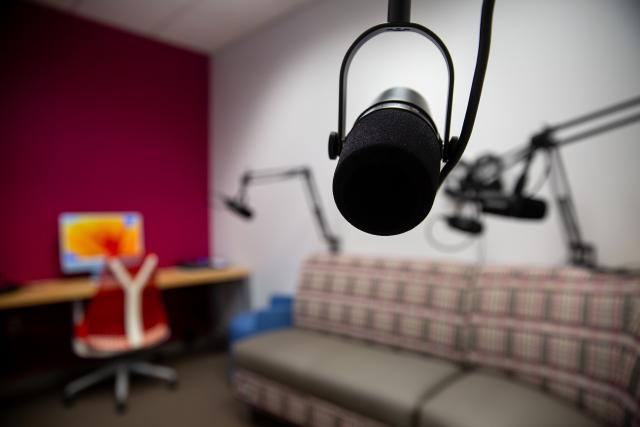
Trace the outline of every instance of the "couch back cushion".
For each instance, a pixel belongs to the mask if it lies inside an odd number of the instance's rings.
[[[485,267],[480,274],[471,295],[470,326],[467,360],[477,365],[505,370],[520,378],[537,384],[550,392],[569,399],[609,423],[622,426],[637,423],[639,389],[638,384],[640,373],[640,283],[638,279],[592,273],[576,268],[540,269],[505,267]]]
[[[395,347],[444,357],[457,361],[464,361],[467,340],[465,324],[468,307],[468,295],[474,271],[471,266],[458,264],[337,255],[318,255],[310,258],[303,265],[295,303],[294,326],[348,336]]]

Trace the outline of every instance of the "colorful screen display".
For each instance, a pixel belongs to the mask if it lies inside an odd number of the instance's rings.
[[[130,257],[143,255],[144,249],[143,229],[142,216],[138,213],[130,212],[122,213],[64,213],[60,215],[59,223],[60,254],[62,271],[66,273],[96,273],[102,269],[106,256]]]

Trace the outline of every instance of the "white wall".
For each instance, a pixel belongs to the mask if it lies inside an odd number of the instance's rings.
[[[340,63],[349,44],[368,27],[386,20],[386,0],[319,0],[215,55],[212,74],[211,145],[211,191],[233,193],[244,169],[307,164],[313,167],[331,225],[343,239],[344,252],[432,258],[452,258],[476,261],[478,244],[454,255],[438,252],[424,241],[424,224],[403,235],[383,238],[367,235],[350,226],[337,212],[330,189],[335,163],[327,159],[327,137],[337,126],[338,75]],[[522,144],[546,123],[553,124],[594,109],[640,94],[640,3],[636,1],[572,0],[497,0],[491,56],[479,113],[466,158],[488,151],[500,152]],[[211,205],[213,252],[252,269],[252,304],[261,306],[272,291],[293,291],[300,261],[310,253],[325,250],[306,204],[300,181],[251,188],[249,198],[257,214],[253,222],[246,222],[225,211],[218,201]],[[581,221],[587,238],[597,244],[603,263],[640,263],[640,173],[636,167],[640,156],[640,123],[563,149]],[[384,88],[400,85],[411,86],[426,95],[438,125],[442,129],[446,89],[446,70],[437,50],[427,41],[414,34],[381,35],[364,46],[353,62],[350,75],[348,114],[350,123]],[[476,57],[480,1],[414,0],[412,19],[436,31],[449,47],[456,67],[456,85],[452,134],[459,134]],[[545,222],[528,223],[490,218],[484,243],[486,262],[560,264],[566,256],[559,222],[553,205]],[[452,207],[440,194],[426,223]],[[458,236],[437,226],[438,236],[453,242]]]

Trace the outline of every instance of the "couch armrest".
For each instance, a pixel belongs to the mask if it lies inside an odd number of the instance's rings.
[[[288,309],[286,310],[293,311],[293,297],[289,295],[281,294],[274,294],[271,298],[270,303],[270,307],[273,308]]]
[[[259,333],[278,329],[287,328],[292,326],[292,311],[289,309],[277,307],[279,308],[271,308],[264,310],[257,311],[257,330]]]
[[[229,330],[229,335],[231,344],[248,337],[269,331],[291,327],[292,325],[292,306],[293,298],[288,296],[277,295],[272,297],[270,307],[264,309],[242,313],[235,316],[231,319]]]

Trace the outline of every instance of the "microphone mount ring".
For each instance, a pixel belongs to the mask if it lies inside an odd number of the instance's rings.
[[[446,46],[438,36],[432,31],[425,27],[418,24],[408,22],[406,23],[386,23],[377,25],[368,29],[357,38],[351,45],[347,51],[343,59],[340,72],[339,91],[338,126],[337,136],[340,142],[340,149],[345,137],[346,108],[347,94],[347,82],[349,69],[352,61],[355,55],[358,51],[367,41],[380,34],[391,31],[410,31],[422,35],[436,45],[443,56],[448,70],[449,87],[448,89],[444,139],[445,146],[449,139],[454,86],[454,68],[451,56]],[[339,154],[339,152],[333,151],[330,147],[330,158],[335,159]]]
[[[391,31],[411,31],[424,36],[438,47],[444,58],[448,69],[449,83],[445,124],[444,140],[441,150],[445,164],[440,173],[439,180],[441,185],[460,159],[470,138],[478,109],[488,61],[491,38],[493,9],[495,4],[495,0],[483,0],[481,10],[480,31],[476,61],[469,97],[459,138],[450,138],[450,130],[454,83],[454,67],[450,54],[441,39],[432,31],[418,24],[407,22],[410,18],[410,0],[390,0],[388,21],[394,21],[369,28],[356,39],[349,48],[343,59],[340,72],[339,95],[338,130],[337,134],[340,144],[334,143],[329,152],[331,159],[335,159],[340,153],[342,142],[345,138],[346,92],[348,71],[353,57],[363,44],[380,33]],[[336,138],[332,134],[330,142]]]

